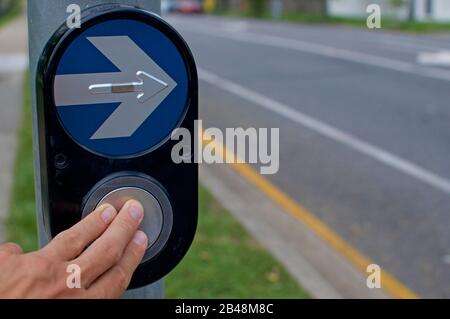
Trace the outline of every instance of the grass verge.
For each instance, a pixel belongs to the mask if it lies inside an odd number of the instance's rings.
[[[300,288],[279,263],[275,261],[271,255],[249,236],[246,232],[215,200],[204,187],[200,187],[200,196],[199,201],[200,215],[197,233],[193,244],[187,255],[177,268],[166,277],[166,297],[173,298],[307,298],[307,294]],[[27,251],[35,250],[37,246],[33,173],[33,152],[31,122],[31,107],[29,81],[27,76],[26,96],[24,100],[22,122],[19,134],[19,140],[16,161],[9,217],[7,221],[8,239],[18,243]]]
[[[208,192],[205,188],[200,187],[200,217],[198,229],[194,242],[187,256],[175,270],[166,279],[166,296],[174,298],[307,298],[308,296],[287,273],[282,266],[273,259],[269,253],[250,237],[240,224],[235,221],[228,212],[223,209]]]
[[[23,3],[21,0],[17,0],[12,6],[6,13],[0,15],[0,28],[2,27],[13,20],[22,12],[23,8]]]
[[[11,193],[9,214],[6,223],[8,233],[7,234],[8,240],[19,243],[25,251],[35,250],[38,246],[35,213],[34,180],[33,155],[32,128],[31,103],[29,81],[29,77],[27,74],[26,87],[21,120],[21,124],[19,130],[18,142],[14,172],[13,184]]]
[[[323,15],[298,12],[286,12],[278,21],[283,21],[296,23],[313,24],[321,24],[338,25],[361,28],[367,28],[366,19],[361,18],[339,17],[332,17]],[[382,19],[381,24],[382,29],[415,33],[450,32],[450,23],[430,22],[402,21],[386,19]],[[230,11],[225,11],[221,12],[215,12],[215,14],[224,16],[250,18],[259,19],[270,20],[272,19],[270,13],[266,11],[262,15],[256,16],[248,12]]]

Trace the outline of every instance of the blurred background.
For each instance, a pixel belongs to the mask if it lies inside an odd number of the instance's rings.
[[[182,13],[210,13],[245,16],[249,17],[294,20],[324,21],[328,18],[337,18],[343,20],[349,17],[348,23],[354,22],[359,19],[366,19],[368,5],[375,4],[380,6],[384,20],[395,20],[390,22],[420,21],[425,22],[450,22],[450,3],[445,0],[162,0],[162,7],[163,13],[177,12]]]
[[[167,297],[414,298],[450,298],[450,0],[162,0],[162,14],[183,36],[191,48],[198,64],[200,84],[200,114],[204,127],[280,128],[280,169],[275,175],[259,175],[259,165],[202,165],[200,172],[201,185],[199,230],[189,255],[166,280]],[[26,20],[22,1],[0,0],[0,192],[0,239],[20,242],[28,251],[36,248],[29,80],[27,75]],[[378,4],[381,10],[381,29],[368,29],[369,4]],[[381,288],[371,288],[367,281],[373,270],[369,265],[380,266]]]

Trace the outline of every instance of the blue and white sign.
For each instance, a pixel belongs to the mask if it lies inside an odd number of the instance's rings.
[[[129,157],[142,154],[153,149],[162,143],[181,122],[186,111],[188,95],[188,77],[186,65],[177,47],[164,33],[148,24],[133,19],[118,19],[101,22],[86,29],[69,44],[58,63],[54,80],[54,100],[56,109],[62,125],[70,136],[80,145],[94,153],[108,157]]]

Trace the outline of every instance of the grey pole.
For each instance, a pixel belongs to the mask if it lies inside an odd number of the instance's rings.
[[[282,17],[283,13],[283,0],[272,0],[271,3],[271,11],[272,19],[279,19]]]
[[[67,13],[67,7],[71,4],[77,4],[83,9],[101,4],[110,4],[115,3],[132,5],[159,14],[161,9],[161,0],[28,0],[29,49],[29,55],[32,96],[33,116],[33,129],[35,168],[36,201],[37,205],[37,217],[39,241],[41,247],[48,243],[49,239],[44,229],[43,218],[43,213],[47,208],[43,206],[41,191],[39,164],[41,154],[39,154],[37,124],[35,83],[37,66],[39,58],[46,44],[55,31],[66,21],[70,13]],[[163,298],[163,279],[153,284],[142,288],[128,291],[122,298]]]

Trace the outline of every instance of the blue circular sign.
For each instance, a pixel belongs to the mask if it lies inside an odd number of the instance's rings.
[[[75,142],[89,151],[106,157],[119,158],[133,157],[152,151],[169,138],[173,130],[181,123],[187,110],[188,104],[189,76],[185,62],[177,47],[168,36],[153,26],[137,20],[124,18],[102,21],[83,30],[66,48],[57,64],[53,87],[55,107],[62,126]]]

